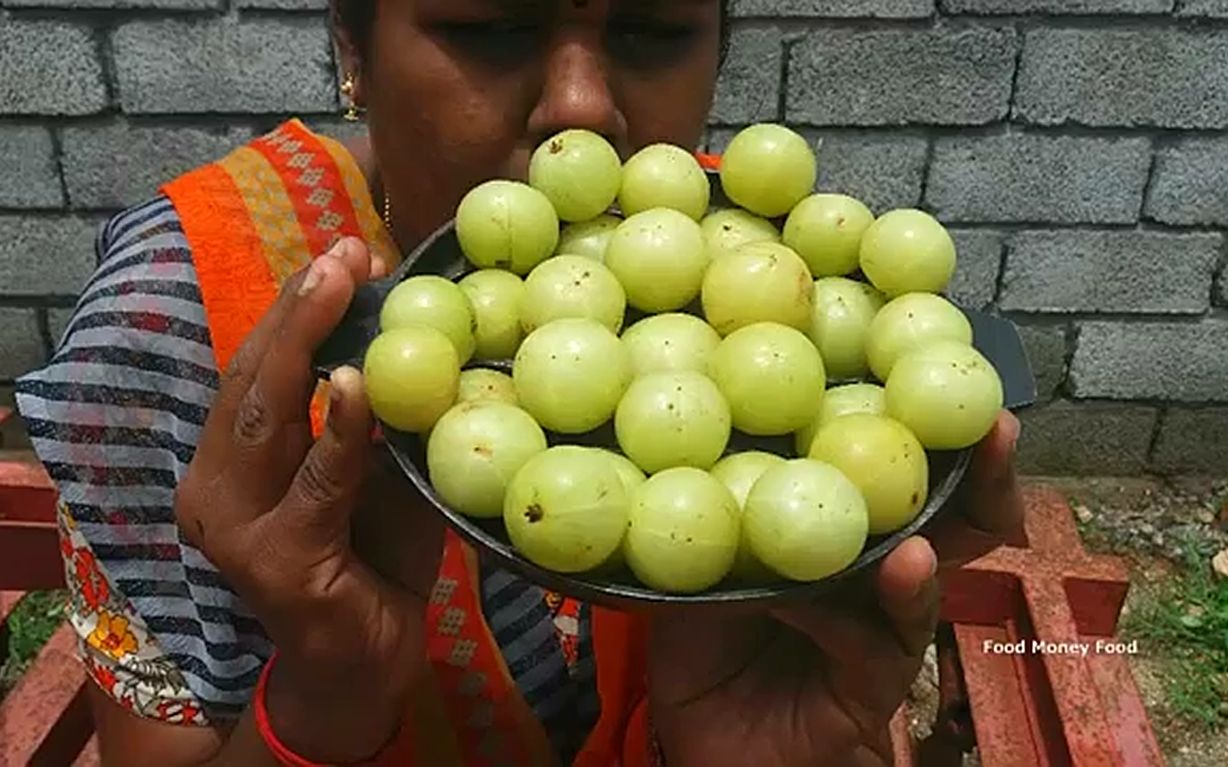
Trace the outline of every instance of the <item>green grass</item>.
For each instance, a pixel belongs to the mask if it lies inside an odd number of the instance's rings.
[[[9,691],[55,630],[65,619],[64,610],[67,594],[62,591],[32,592],[24,597],[7,620],[9,632],[8,651],[6,656],[0,658],[0,699]]]
[[[1147,593],[1124,619],[1123,636],[1138,639],[1164,666],[1163,685],[1167,713],[1187,724],[1214,731],[1221,730],[1228,721],[1225,703],[1228,699],[1228,580],[1214,576],[1202,547],[1190,546],[1183,566],[1171,577]]]

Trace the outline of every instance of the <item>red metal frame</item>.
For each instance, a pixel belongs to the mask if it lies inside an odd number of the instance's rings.
[[[54,767],[70,764],[79,756],[93,732],[85,691],[86,676],[75,651],[76,638],[72,627],[66,623],[60,627],[40,652],[31,666],[0,705],[0,765],[24,765]]]
[[[29,461],[0,461],[0,490],[3,494],[3,503],[0,507],[0,520],[32,522],[54,522],[56,497],[55,487],[43,466],[31,457]]]
[[[60,559],[54,507],[56,495],[53,483],[38,463],[0,462],[0,585],[7,589],[28,591],[63,587],[63,574]]]
[[[978,749],[984,764],[996,767],[1053,767],[1059,765],[1137,767],[1165,764],[1125,656],[1096,652],[1096,640],[1113,640],[1129,585],[1126,567],[1119,559],[1086,553],[1065,500],[1055,491],[1039,489],[1027,492],[1027,547],[1005,546],[951,574],[944,582],[943,617],[953,624]],[[1032,641],[1089,645],[1088,655],[1034,647]],[[1024,652],[1016,654],[986,648],[986,642],[1007,644],[1024,642]]]

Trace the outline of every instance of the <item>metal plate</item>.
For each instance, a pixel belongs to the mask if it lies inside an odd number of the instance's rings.
[[[511,545],[499,520],[475,520],[453,511],[437,496],[427,477],[424,445],[419,437],[384,427],[387,446],[403,472],[456,530],[487,559],[512,570],[542,586],[599,605],[622,608],[661,605],[694,604],[761,607],[772,604],[812,599],[877,563],[906,538],[924,531],[949,508],[970,463],[971,451],[930,452],[930,493],[923,510],[908,526],[891,535],[871,537],[859,558],[843,571],[821,581],[811,583],[777,582],[749,587],[728,581],[697,595],[669,595],[646,589],[626,571],[566,575],[540,568],[519,555]],[[388,279],[362,285],[336,331],[318,350],[315,363],[321,378],[343,363],[360,368],[365,349],[378,333],[378,313],[388,292],[403,279],[420,274],[434,274],[457,280],[470,270],[456,237],[453,221],[447,223],[420,245]],[[974,330],[974,345],[993,363],[1003,380],[1006,407],[1013,410],[1032,405],[1036,398],[1035,383],[1018,331],[1009,320],[965,308]],[[793,455],[792,437],[756,438],[734,432],[728,452],[761,449],[787,456]],[[618,449],[610,425],[588,435],[566,437],[565,441]],[[493,367],[510,373],[509,360],[473,360],[466,367]],[[715,207],[729,204],[720,191],[718,174],[709,171]],[[629,309],[625,325],[629,326],[640,316]],[[551,434],[553,444],[565,440]]]

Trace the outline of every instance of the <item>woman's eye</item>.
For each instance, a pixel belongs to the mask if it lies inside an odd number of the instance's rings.
[[[698,32],[697,27],[648,19],[614,19],[608,27],[608,44],[611,54],[617,59],[636,66],[654,66],[684,56],[690,43],[696,39]]]
[[[438,33],[451,45],[478,59],[494,63],[503,63],[527,57],[535,51],[539,43],[541,30],[539,26],[518,21],[491,20],[486,21],[445,23],[437,26]]]

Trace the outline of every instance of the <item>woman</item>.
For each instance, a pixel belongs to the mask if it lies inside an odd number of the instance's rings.
[[[41,457],[60,487],[63,550],[83,657],[95,683],[91,696],[104,764],[626,765],[880,765],[891,761],[886,725],[915,675],[936,618],[936,569],[984,552],[1021,521],[1011,457],[1019,424],[1006,413],[977,453],[962,516],[928,541],[910,539],[881,564],[869,592],[836,602],[737,616],[690,612],[630,616],[561,600],[477,559],[453,538],[370,443],[371,421],[358,371],[344,368],[332,378],[326,417],[312,396],[311,354],[337,323],[358,283],[385,272],[450,215],[465,190],[490,177],[523,177],[535,144],[564,127],[583,127],[605,134],[624,155],[652,141],[698,146],[727,33],[726,8],[716,0],[334,0],[332,18],[349,98],[367,114],[369,138],[342,147],[293,123],[167,185],[157,199],[112,218],[100,235],[100,262],[52,361],[20,382],[18,402]]]

